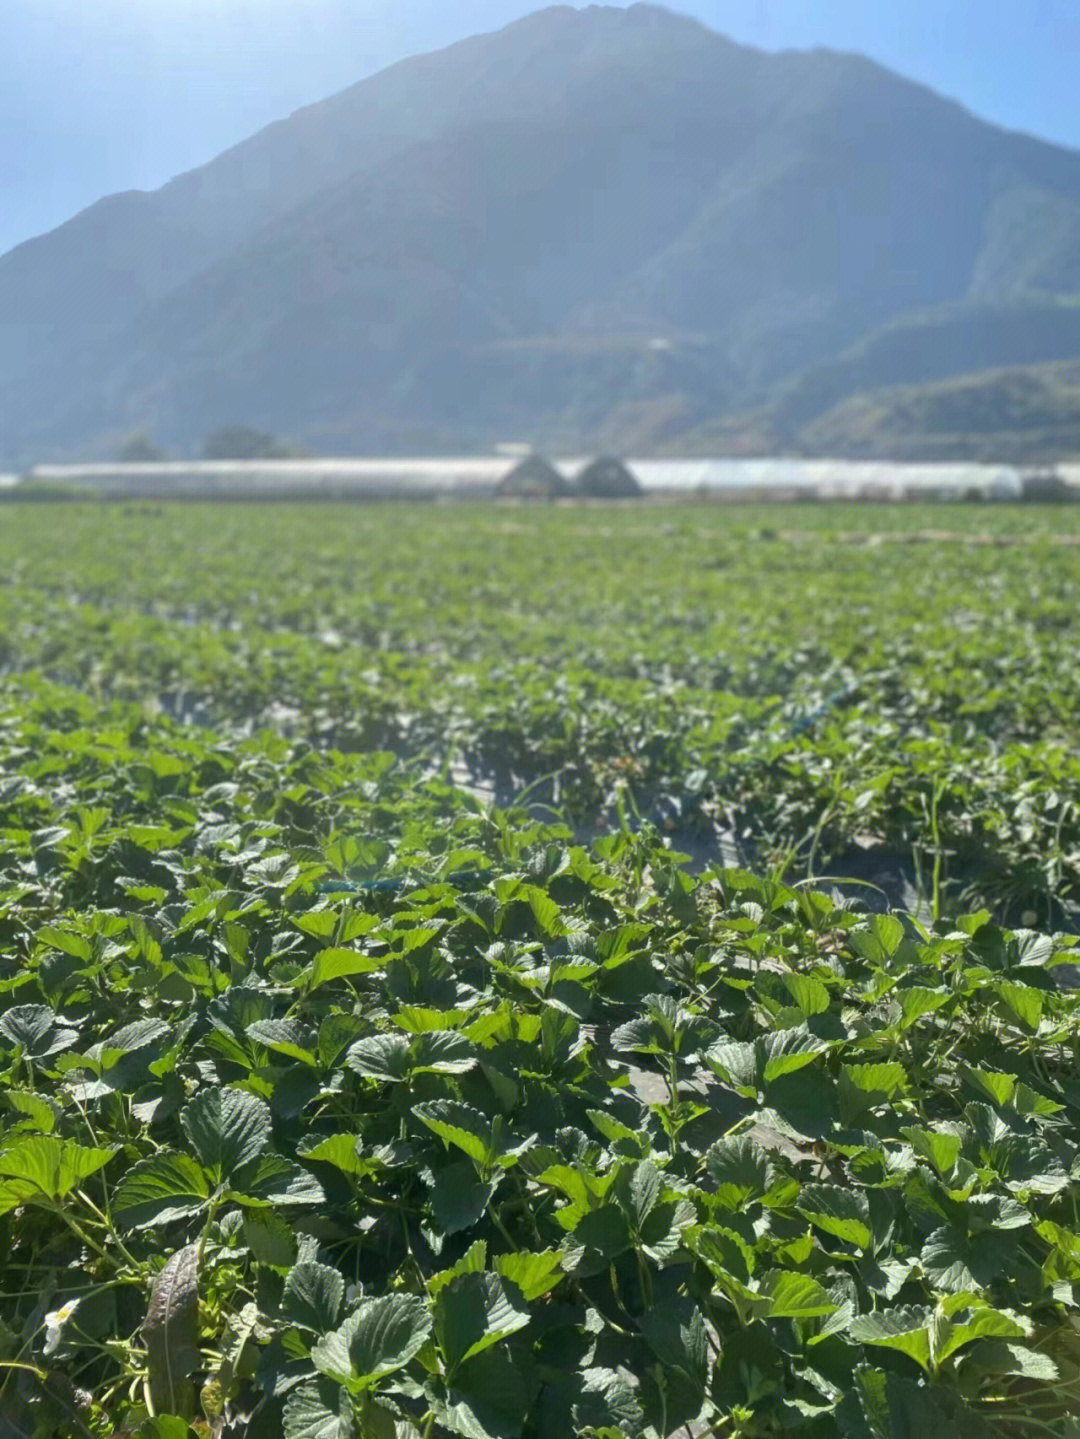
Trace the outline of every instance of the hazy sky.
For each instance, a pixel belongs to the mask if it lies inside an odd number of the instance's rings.
[[[540,6],[536,0],[125,0],[0,0],[0,253],[29,236],[50,229],[102,195],[119,189],[154,188],[299,106],[332,93],[392,61],[507,22]],[[793,0],[688,0],[673,5],[741,41],[773,48],[823,45],[860,51],[961,100],[984,117],[1080,148],[1080,108],[1076,93],[1080,38],[1080,6],[1073,0]]]

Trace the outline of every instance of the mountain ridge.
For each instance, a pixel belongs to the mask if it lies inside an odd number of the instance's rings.
[[[663,445],[721,419],[771,412],[780,437],[785,404],[804,430],[866,380],[881,388],[881,358],[904,325],[944,336],[918,317],[952,309],[971,322],[952,327],[953,375],[1013,363],[1008,345],[976,343],[975,314],[1009,303],[1035,364],[1080,356],[1070,316],[1049,313],[1080,294],[1080,154],[984,122],[956,102],[845,51],[754,51],[658,6],[553,8],[426,56],[413,57],[275,123],[156,191],[110,195],[50,233],[0,256],[0,452],[9,464],[55,455],[103,454],[136,429],[189,452],[217,425],[256,422],[314,448],[413,448],[427,434],[471,448],[504,439],[618,448],[617,416],[646,444]],[[924,373],[902,372],[896,383],[942,378],[929,355]],[[665,416],[650,439],[644,415]]]

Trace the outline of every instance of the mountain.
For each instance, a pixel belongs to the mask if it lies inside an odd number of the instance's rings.
[[[0,459],[17,465],[45,455],[107,454],[135,430],[189,453],[218,426],[246,422],[320,450],[446,449],[525,439],[552,447],[671,448],[715,435],[731,446],[808,447],[841,433],[823,421],[861,394],[1080,357],[1080,155],[985,124],[958,106],[857,56],[823,51],[771,54],[738,46],[695,22],[650,5],[547,9],[502,30],[405,62],[292,116],[154,193],[111,196],[52,233],[0,256]],[[1054,443],[1072,444],[1066,413]]]

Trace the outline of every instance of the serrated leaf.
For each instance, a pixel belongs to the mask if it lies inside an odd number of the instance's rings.
[[[538,1252],[519,1251],[498,1256],[493,1263],[500,1276],[516,1285],[527,1302],[531,1303],[547,1294],[558,1285],[563,1276],[562,1257],[557,1249]]]
[[[231,1178],[229,1191],[233,1199],[244,1205],[304,1205],[319,1204],[325,1201],[324,1191],[315,1177],[297,1164],[275,1153],[262,1155],[250,1164],[234,1172]]]
[[[269,1144],[271,1136],[271,1118],[269,1106],[255,1095],[233,1088],[214,1087],[202,1090],[181,1112],[180,1122],[200,1161],[207,1170],[221,1178],[226,1178],[257,1158]]]
[[[310,977],[297,983],[306,983],[307,988],[312,990],[336,980],[356,977],[375,972],[383,968],[386,963],[385,957],[377,957],[341,948],[331,948],[321,952],[315,959],[311,968]]]
[[[16,1113],[27,1117],[19,1124],[19,1128],[35,1128],[40,1132],[46,1134],[52,1133],[61,1114],[60,1106],[32,1092],[11,1090],[4,1096],[7,1102]]]
[[[432,1330],[432,1317],[423,1301],[412,1295],[394,1294],[379,1298],[363,1300],[339,1328],[326,1335],[312,1348],[311,1357],[316,1368],[357,1395],[369,1388],[381,1378],[404,1367],[423,1346]]]
[[[104,1065],[110,1065],[123,1055],[136,1052],[171,1035],[171,1027],[163,1021],[149,1018],[144,1018],[124,1026],[95,1047]]]
[[[936,1368],[962,1347],[978,1339],[987,1338],[1022,1339],[1029,1336],[1032,1326],[1006,1314],[988,1307],[975,1307],[947,1320],[946,1324],[938,1327],[934,1334],[935,1342],[932,1349],[932,1360]]]
[[[440,1291],[435,1300],[435,1334],[446,1363],[447,1371],[452,1374],[461,1364],[524,1327],[529,1323],[529,1310],[520,1299],[513,1298],[499,1275],[486,1272],[461,1275]]]
[[[998,993],[1009,1011],[1013,1014],[1023,1027],[1033,1032],[1038,1029],[1043,1014],[1043,997],[1041,991],[1028,986],[1005,982],[998,984]]]
[[[480,1221],[495,1191],[495,1183],[481,1179],[473,1162],[467,1159],[453,1162],[436,1172],[429,1200],[433,1218],[439,1229],[445,1234],[450,1235],[468,1229]]]
[[[859,1191],[824,1185],[804,1185],[797,1201],[797,1208],[815,1227],[843,1241],[864,1249],[870,1248],[872,1240],[869,1206],[865,1195]]]
[[[848,1326],[848,1336],[858,1342],[896,1350],[909,1356],[925,1370],[929,1371],[931,1352],[930,1328],[934,1318],[934,1310],[910,1306],[858,1316]]]
[[[0,1155],[0,1177],[28,1183],[39,1194],[51,1200],[57,1200],[68,1194],[85,1179],[105,1166],[116,1153],[115,1149],[86,1147],[53,1135],[35,1135],[22,1138]]]
[[[351,1045],[345,1057],[345,1064],[355,1072],[383,1083],[408,1083],[414,1067],[412,1044],[407,1037],[397,1034],[376,1034],[364,1038]]]
[[[128,1230],[166,1224],[199,1212],[209,1200],[210,1186],[206,1172],[190,1155],[178,1153],[164,1153],[134,1165],[122,1178],[113,1198],[113,1212],[121,1227]]]
[[[821,1284],[810,1276],[792,1271],[774,1270],[764,1276],[757,1287],[758,1297],[768,1302],[767,1314],[771,1318],[810,1318],[831,1315],[838,1306]]]
[[[965,1357],[965,1364],[969,1358],[978,1373],[1014,1375],[1042,1383],[1053,1383],[1061,1377],[1059,1367],[1049,1355],[1022,1345],[999,1339],[984,1339],[973,1344]]]
[[[806,1016],[826,1013],[830,1005],[829,993],[824,983],[816,976],[794,973],[783,974],[783,984],[787,989],[796,1007]]]
[[[480,1112],[458,1102],[446,1100],[414,1105],[412,1114],[448,1145],[457,1147],[476,1163],[484,1167],[492,1158],[493,1143],[491,1125]]]
[[[426,1031],[415,1042],[415,1072],[454,1074],[466,1073],[477,1065],[477,1056],[473,1045],[464,1035],[452,1030]]]
[[[316,1031],[294,1020],[277,1020],[258,1020],[246,1028],[248,1037],[272,1051],[297,1060],[313,1067],[317,1062],[316,1052],[318,1039]]]
[[[333,1329],[338,1323],[345,1296],[345,1283],[340,1271],[312,1260],[305,1260],[294,1265],[286,1279],[281,1308],[288,1321],[322,1335]]]
[[[964,1230],[954,1226],[944,1226],[928,1236],[920,1255],[920,1263],[927,1277],[937,1290],[952,1293],[977,1293],[987,1287],[1001,1271],[1011,1251],[1002,1244],[987,1245],[984,1237],[970,1238]]]
[[[359,1439],[348,1394],[325,1379],[317,1383],[307,1383],[291,1390],[285,1401],[282,1422],[283,1439]]]
[[[925,1014],[934,1012],[946,1004],[951,996],[947,989],[932,989],[917,986],[894,992],[894,996],[901,1006],[901,1028],[906,1030]]]
[[[1014,1075],[981,1069],[972,1068],[964,1066],[961,1071],[966,1081],[995,1104],[1001,1106],[1009,1104],[1012,1099],[1017,1080]]]
[[[550,938],[563,937],[567,933],[558,905],[542,890],[535,886],[527,886],[516,898],[526,900],[541,931]]]
[[[742,1135],[722,1138],[712,1145],[704,1157],[705,1166],[716,1187],[716,1197],[727,1209],[738,1209],[751,1199],[761,1197],[769,1187],[770,1166],[767,1154],[751,1135]]]
[[[479,1239],[472,1243],[461,1258],[449,1268],[429,1277],[426,1281],[426,1289],[433,1298],[454,1279],[463,1274],[484,1272],[487,1261],[487,1245],[485,1240]]]
[[[660,1195],[662,1182],[660,1173],[650,1161],[644,1161],[635,1166],[629,1185],[629,1212],[635,1230],[639,1231],[656,1204]]]
[[[0,1034],[8,1043],[5,1047],[12,1047],[35,1058],[43,1058],[70,1048],[78,1039],[75,1029],[61,1024],[55,1012],[46,1006],[25,1005],[13,1007],[0,1015]]]
[[[912,1147],[916,1154],[930,1162],[942,1177],[948,1177],[953,1171],[963,1143],[961,1136],[944,1130],[929,1130],[906,1126],[899,1131]]]
[[[299,1157],[305,1160],[329,1163],[344,1173],[356,1175],[363,1175],[369,1172],[371,1162],[360,1155],[361,1138],[358,1134],[340,1133],[327,1137],[312,1148],[299,1151]]]
[[[812,1062],[827,1049],[826,1043],[813,1034],[801,1029],[790,1029],[771,1032],[762,1042],[764,1057],[762,1072],[763,1082],[768,1085],[786,1075],[796,1072]]]
[[[277,1269],[286,1269],[296,1262],[297,1248],[295,1232],[292,1226],[276,1213],[263,1211],[244,1215],[243,1231],[244,1239],[255,1262]]]
[[[755,1044],[723,1039],[713,1044],[704,1055],[706,1063],[737,1092],[749,1097],[756,1095],[758,1082],[759,1056]]]

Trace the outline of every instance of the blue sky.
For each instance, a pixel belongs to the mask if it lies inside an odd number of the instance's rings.
[[[128,188],[153,189],[297,107],[332,93],[394,60],[497,26],[539,7],[536,0],[150,0],[0,0],[0,254],[26,237],[48,230],[105,193]],[[960,100],[986,118],[1080,148],[1080,112],[1075,81],[1080,59],[1080,6],[1073,0],[772,0],[683,0],[673,5],[741,41],[770,48],[826,46],[859,51]]]

